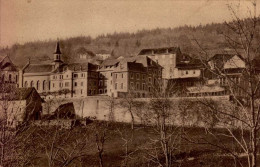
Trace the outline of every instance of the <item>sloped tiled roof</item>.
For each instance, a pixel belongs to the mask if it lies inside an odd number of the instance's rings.
[[[60,66],[60,67],[53,71],[53,73],[64,72],[62,71],[69,69],[67,70],[76,71],[93,71],[97,70],[98,66],[91,63],[72,63],[70,64],[64,64]]]
[[[115,59],[107,59],[103,61],[100,66],[112,66],[119,62],[121,60]]]
[[[215,54],[214,56],[209,59],[209,61],[214,60],[219,60],[225,62],[232,58],[232,57],[236,55],[234,54]]]
[[[176,63],[176,67],[180,69],[187,69],[202,68],[204,66],[202,61],[199,59],[190,58],[192,59],[188,60],[188,62],[183,61],[179,62]]]
[[[9,94],[8,92],[8,97],[6,97],[7,99],[11,101],[16,100],[25,100],[29,98],[33,93],[37,93],[38,95],[38,93],[35,89],[34,87],[30,87],[28,88],[13,88]]]
[[[24,69],[24,73],[33,73],[48,72],[52,72],[53,68],[53,65],[51,64],[30,64]]]
[[[146,68],[142,65],[144,64],[139,63],[129,62],[127,62],[127,66],[129,71],[133,71],[144,72],[146,71]]]
[[[0,69],[3,71],[17,71],[17,69],[13,63],[12,62],[9,56],[7,56],[3,58],[0,63]]]

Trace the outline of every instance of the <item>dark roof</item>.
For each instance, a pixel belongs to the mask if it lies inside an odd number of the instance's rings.
[[[209,61],[214,60],[220,60],[224,62],[225,62],[232,58],[232,57],[237,55],[237,56],[243,60],[244,60],[242,56],[235,54],[215,54],[214,56],[209,59]]]
[[[12,62],[9,56],[7,56],[3,58],[0,63],[0,69],[3,71],[17,71],[17,68],[16,67]]]
[[[51,72],[53,69],[53,65],[51,64],[30,64],[24,69],[24,73],[31,73],[46,72]]]
[[[179,62],[176,63],[176,67],[180,69],[192,69],[197,68],[195,69],[202,68],[204,66],[200,59],[196,59],[192,58],[191,59],[184,61],[186,60]]]
[[[180,53],[180,48],[178,47],[165,47],[163,48],[159,48],[143,49],[141,50],[138,55],[149,55],[153,53],[156,54],[162,54],[171,53],[175,54],[176,53]],[[168,53],[167,51],[168,49]]]
[[[32,91],[36,91],[35,88],[17,88],[15,91],[15,96],[16,94],[15,98],[16,100],[20,99],[18,100],[24,100],[28,98],[29,98],[29,96],[34,92]]]
[[[52,72],[56,73],[61,72],[62,72],[68,69],[68,70],[75,71],[96,71],[98,68],[98,66],[94,64],[90,63],[72,63],[70,64],[63,64],[58,68]]]
[[[142,72],[146,72],[146,68],[142,65],[144,64],[132,62],[127,62],[127,66],[129,71],[135,71]]]
[[[112,66],[118,63],[120,60],[116,59],[107,59],[103,61],[100,66]]]
[[[54,54],[61,54],[60,48],[59,41],[57,41],[55,53],[54,51]]]
[[[9,95],[4,97],[11,101],[16,100],[25,100],[31,97],[33,97],[31,96],[35,93],[38,94],[39,98],[40,96],[37,91],[36,91],[34,87],[29,87],[31,88],[13,88],[9,91],[11,92],[7,94]]]

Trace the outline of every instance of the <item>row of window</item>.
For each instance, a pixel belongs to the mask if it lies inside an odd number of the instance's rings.
[[[13,78],[12,80],[13,77],[12,74],[9,74],[8,79],[5,77],[5,74],[2,74],[2,78],[1,79],[2,81],[6,81],[13,82]],[[15,80],[16,84],[18,81],[18,77],[19,76],[15,75]]]
[[[133,90],[141,90],[145,91],[146,89],[146,84],[144,83],[141,84],[137,82],[135,85],[132,81],[130,84],[130,88]],[[121,84],[115,83],[115,90],[117,90],[122,89],[120,90],[124,89],[124,85],[122,82]],[[148,90],[151,91],[151,87],[149,85]]]
[[[196,70],[190,71],[186,70],[188,71],[181,71],[181,75],[195,74],[196,74]]]
[[[85,76],[85,73],[80,73],[82,74],[73,74],[73,78],[75,79],[81,77],[81,78],[85,78],[86,74]],[[54,74],[53,79],[63,79],[64,77],[64,75],[55,75]],[[69,75],[66,75],[66,78],[69,78]],[[94,76],[95,76],[95,75],[94,74]]]

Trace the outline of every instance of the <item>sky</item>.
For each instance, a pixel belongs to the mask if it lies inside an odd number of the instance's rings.
[[[9,46],[15,43],[23,43],[31,41],[45,40],[61,38],[73,37],[82,35],[96,37],[97,35],[118,32],[135,32],[139,30],[146,29],[176,27],[184,25],[194,25],[205,24],[215,22],[217,23],[231,20],[230,12],[227,7],[227,3],[232,6],[242,18],[248,16],[248,11],[252,6],[250,0],[168,0],[80,0],[0,0],[0,46]],[[256,7],[260,9],[259,0]]]

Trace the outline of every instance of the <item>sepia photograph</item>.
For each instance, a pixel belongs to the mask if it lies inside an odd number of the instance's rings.
[[[260,0],[0,0],[0,167],[260,167]]]

